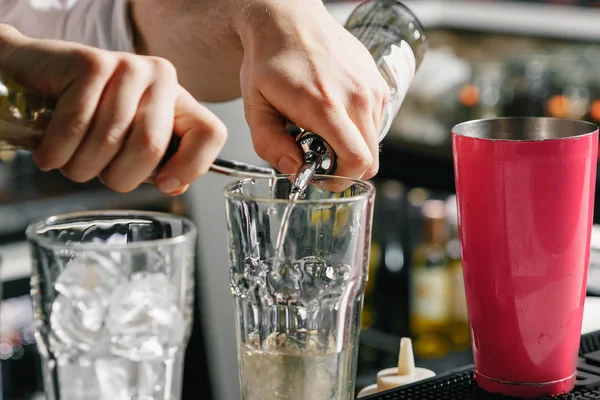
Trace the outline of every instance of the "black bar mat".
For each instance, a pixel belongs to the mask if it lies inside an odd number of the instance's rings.
[[[507,397],[488,393],[478,388],[473,376],[473,366],[466,367],[413,384],[394,389],[374,395],[362,397],[361,400],[487,400],[514,399]],[[600,331],[582,335],[580,346],[579,362],[575,389],[569,394],[552,398],[556,400],[600,400]]]

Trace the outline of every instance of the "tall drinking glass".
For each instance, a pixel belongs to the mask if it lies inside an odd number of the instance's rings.
[[[477,383],[486,390],[512,396],[535,398],[545,395],[556,395],[570,391],[574,386],[585,296],[596,180],[598,141],[598,126],[587,122],[548,118],[525,118],[500,118],[466,122],[453,128],[453,140],[456,183],[465,286],[472,338]]]
[[[127,400],[131,399],[162,400],[180,400],[183,360],[193,318],[194,268],[196,229],[193,223],[185,218],[161,213],[126,211],[76,213],[56,216],[31,224],[27,230],[33,261],[32,290],[36,327],[36,341],[43,359],[44,385],[48,400]]]
[[[294,177],[280,176],[271,178],[236,181],[226,186],[226,197],[231,287],[235,303],[242,400],[353,400],[360,316],[366,279],[370,245],[374,192],[372,184],[342,178],[318,176],[308,188],[302,199],[292,204],[288,199]],[[289,214],[287,233],[279,235],[283,222]],[[278,236],[282,237],[281,246],[278,250]]]

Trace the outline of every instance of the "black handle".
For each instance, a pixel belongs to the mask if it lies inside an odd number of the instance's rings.
[[[158,170],[159,169],[166,164],[169,160],[177,151],[179,147],[181,140],[181,139],[178,135],[174,134],[173,134],[170,141],[166,151],[158,166]]]

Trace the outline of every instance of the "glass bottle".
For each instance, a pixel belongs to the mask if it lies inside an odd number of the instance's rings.
[[[390,98],[384,114],[384,120],[380,134],[380,141],[386,136],[394,120],[407,93],[416,72],[420,66],[428,48],[428,42],[423,27],[415,15],[401,2],[394,0],[368,0],[359,5],[353,12],[345,24],[345,28],[357,38],[369,51],[376,62],[380,72],[390,87]]]
[[[428,42],[423,27],[415,15],[401,2],[394,0],[367,0],[356,7],[347,20],[345,28],[359,40],[371,54],[390,89],[390,97],[383,115],[383,121],[379,136],[379,143],[386,136],[399,110],[417,71],[421,64],[428,48]],[[332,148],[316,133],[299,128],[290,130],[303,153],[305,165],[299,171],[311,170],[308,178],[315,174],[333,174],[337,165]],[[303,184],[297,181],[296,185],[302,190]]]
[[[445,202],[440,200],[427,200],[423,206],[422,211],[424,226],[424,240],[414,249],[411,272],[412,285],[411,308],[411,331],[415,338],[414,344],[415,356],[422,358],[434,358],[446,355],[451,349],[447,334],[447,330],[451,316],[451,287],[445,246],[447,242],[447,225],[445,215]]]
[[[0,151],[23,149],[29,150],[35,148],[41,141],[44,131],[53,115],[53,110],[56,104],[55,99],[30,90],[16,83],[0,73]]]

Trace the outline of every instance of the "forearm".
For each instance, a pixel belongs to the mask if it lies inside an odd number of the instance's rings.
[[[177,69],[180,83],[200,101],[214,102],[231,100],[240,96],[239,72],[243,57],[243,52],[239,38],[233,27],[234,15],[227,6],[230,1],[222,0],[197,0],[192,2],[184,0],[130,0],[131,9],[130,13],[133,29],[136,52],[163,57],[171,61]]]
[[[160,56],[168,59],[177,67],[180,83],[201,101],[226,101],[240,96],[240,70],[244,57],[244,46],[251,46],[255,37],[260,42],[267,42],[287,31],[300,31],[303,19],[318,18],[324,8],[321,0],[170,0],[130,0],[132,24],[135,38],[136,52]]]

